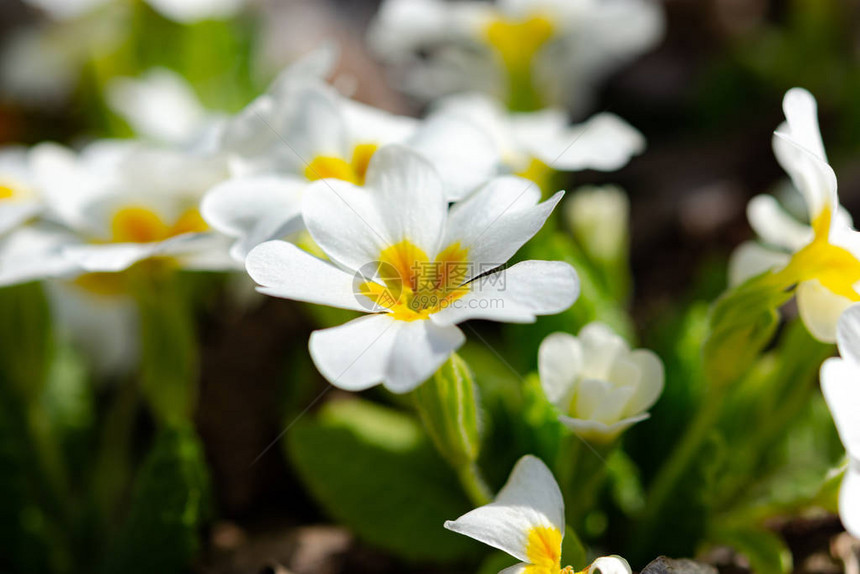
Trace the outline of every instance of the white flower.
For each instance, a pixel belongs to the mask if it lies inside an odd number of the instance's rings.
[[[371,158],[364,187],[343,180],[329,179],[314,183],[305,194],[301,213],[310,235],[331,262],[323,261],[284,241],[271,241],[258,246],[247,256],[246,267],[263,294],[373,313],[338,327],[313,332],[308,346],[316,366],[333,385],[349,390],[360,390],[381,383],[394,392],[407,392],[422,383],[465,341],[457,323],[476,318],[512,322],[533,322],[537,315],[557,313],[569,307],[579,294],[575,270],[564,262],[525,261],[499,272],[498,268],[538,231],[561,197],[561,192],[539,205],[540,193],[533,183],[514,177],[497,178],[449,210],[442,181],[428,162],[402,146],[386,146]]]
[[[105,141],[92,144],[79,154],[59,146],[46,144],[35,148],[33,160],[48,210],[45,216],[50,222],[15,233],[3,244],[6,255],[0,265],[0,283],[4,284],[50,277],[72,277],[84,273],[110,273],[123,271],[144,260],[153,259],[191,269],[230,269],[236,266],[227,255],[227,238],[210,231],[198,213],[197,206],[204,191],[226,176],[226,169],[218,158],[197,157],[172,151],[144,147],[134,143]]]
[[[534,170],[548,167],[560,171],[578,171],[588,169],[610,171],[621,169],[631,158],[645,149],[645,138],[635,129],[614,114],[601,113],[578,125],[570,125],[567,113],[559,109],[550,108],[538,112],[510,113],[491,97],[473,93],[445,98],[436,105],[440,112],[474,122],[493,138],[508,171],[524,176],[535,175]]]
[[[660,358],[651,351],[642,349],[631,350],[625,341],[604,324],[595,322],[584,327],[577,337],[561,332],[551,334],[541,343],[538,360],[541,383],[547,398],[560,410],[559,420],[584,439],[599,442],[611,441],[632,425],[648,418],[647,410],[656,402],[662,392],[664,384],[664,369]]]
[[[820,374],[822,391],[829,407],[841,439],[849,458],[849,464],[841,486],[839,505],[840,517],[847,531],[854,537],[860,537],[860,415],[860,334],[860,306],[854,305],[845,310],[839,320],[837,336],[841,358],[831,358],[823,363]]]
[[[399,65],[405,90],[426,98],[459,92],[475,90],[491,94],[520,107],[516,94],[524,90],[537,92],[537,101],[525,102],[533,109],[550,104],[581,103],[601,77],[657,43],[663,33],[663,15],[657,3],[644,0],[500,0],[494,3],[473,1],[455,2],[444,0],[386,0],[369,32],[370,44],[383,59]]]
[[[494,502],[470,511],[456,520],[444,522],[445,528],[468,536],[507,553],[523,562],[504,570],[499,574],[573,574],[573,567],[561,567],[561,551],[565,528],[564,503],[560,489],[551,472],[541,460],[531,455],[526,455],[517,462],[507,482],[498,494]],[[631,574],[631,569],[627,561],[618,556],[606,556],[596,560],[582,572],[588,574],[598,571],[604,574]]]
[[[237,239],[232,252],[240,262],[251,248],[263,241],[282,237],[286,231],[300,227],[300,199],[310,182],[330,178],[363,185],[371,158],[382,145],[399,143],[413,150],[432,163],[444,180],[448,201],[461,199],[498,172],[500,159],[494,143],[480,127],[456,114],[439,111],[423,121],[395,115],[349,100],[311,74],[293,72],[276,83],[270,93],[259,98],[225,126],[222,139],[225,151],[232,157],[232,167],[236,177],[211,190],[201,207],[204,218],[214,228]]]
[[[818,125],[815,99],[809,92],[795,87],[786,94],[783,105],[787,121],[776,132],[773,144],[775,155],[804,199],[807,212],[806,222],[801,223],[788,214],[772,196],[756,196],[748,205],[748,218],[761,241],[743,244],[733,255],[730,265],[730,281],[736,285],[769,269],[788,284],[797,284],[797,302],[801,318],[812,335],[825,342],[835,342],[836,323],[842,311],[853,302],[860,301],[860,294],[855,287],[860,279],[860,235],[853,229],[850,216],[839,204],[836,176],[827,161]]]

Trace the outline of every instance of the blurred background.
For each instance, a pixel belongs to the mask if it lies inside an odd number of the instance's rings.
[[[856,0],[663,0],[668,26],[662,43],[605,80],[589,110],[576,110],[580,120],[597,111],[615,112],[646,135],[649,149],[618,173],[581,172],[566,181],[568,186],[615,183],[631,197],[633,312],[637,326],[664,321],[682,299],[713,299],[724,289],[726,261],[731,250],[752,235],[744,214],[749,197],[772,190],[784,177],[771,151],[771,133],[782,120],[781,99],[788,87],[804,86],[818,98],[824,142],[839,178],[841,201],[854,214],[860,207],[860,3]],[[114,77],[137,76],[155,66],[169,67],[187,78],[206,109],[234,113],[260,94],[282,68],[322,42],[335,41],[342,47],[338,73],[352,82],[342,87],[359,100],[397,113],[421,114],[421,104],[394,90],[384,69],[367,50],[364,34],[379,4],[373,0],[251,0],[230,19],[180,25],[144,1],[110,2],[91,13],[62,15],[64,0],[0,0],[0,144],[33,144],[46,140],[76,145],[101,137],[131,137],[132,131],[104,100],[104,86]],[[279,441],[287,421],[309,406],[326,384],[309,363],[304,343],[314,323],[303,306],[269,298],[248,310],[233,307],[215,297],[199,320],[203,349],[199,402],[195,422],[211,472],[216,518],[208,524],[193,570],[213,574],[271,572],[302,574],[440,572],[431,566],[417,568],[357,540],[350,531],[335,524],[317,505],[287,464]],[[806,558],[828,552],[831,538],[841,529],[836,518],[818,518],[811,523],[795,522],[782,526],[799,565],[811,563]],[[151,434],[151,422],[144,412],[131,412],[142,453]],[[834,572],[835,565],[824,558],[806,571]],[[96,409],[112,394],[109,384],[96,391]],[[660,440],[633,433],[632,441]]]

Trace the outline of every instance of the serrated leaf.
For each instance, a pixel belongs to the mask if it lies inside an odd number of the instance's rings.
[[[290,458],[307,487],[332,518],[350,528],[368,543],[413,561],[446,562],[477,554],[480,546],[467,538],[445,530],[443,524],[445,520],[454,519],[472,508],[448,466],[436,453],[417,420],[403,413],[358,399],[332,402],[325,405],[316,416],[303,418],[290,431],[286,444]]]

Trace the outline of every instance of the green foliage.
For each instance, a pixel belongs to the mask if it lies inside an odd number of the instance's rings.
[[[481,548],[467,538],[441,528],[445,520],[453,519],[473,507],[463,495],[455,477],[435,451],[415,419],[403,413],[361,400],[346,400],[327,403],[315,417],[306,417],[298,421],[287,436],[288,454],[307,487],[332,518],[350,528],[369,543],[413,561],[446,562],[472,556]]]
[[[792,571],[792,555],[780,537],[769,531],[749,525],[738,525],[734,527],[727,527],[721,528],[712,535],[712,542],[729,545],[747,558],[750,564],[750,570],[758,574],[785,574]]]
[[[125,574],[178,573],[186,571],[199,546],[199,532],[210,513],[210,486],[201,444],[192,428],[185,426],[176,428],[167,428],[161,431],[137,476],[129,514],[110,548],[102,571],[106,574],[121,573]]]
[[[53,344],[51,313],[41,285],[37,283],[29,283],[0,289],[0,350],[0,378],[10,390],[29,400],[40,395],[45,382]]]

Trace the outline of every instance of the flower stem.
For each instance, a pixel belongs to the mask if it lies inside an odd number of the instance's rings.
[[[457,475],[464,490],[472,503],[476,506],[482,506],[490,503],[493,499],[493,495],[490,489],[484,480],[477,464],[473,462],[462,465],[457,471]]]

